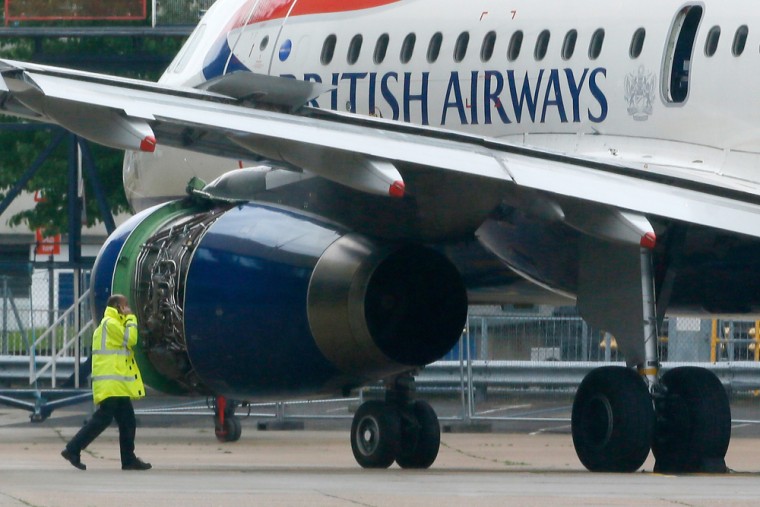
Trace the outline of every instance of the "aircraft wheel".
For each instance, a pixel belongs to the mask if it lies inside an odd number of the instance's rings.
[[[681,367],[668,371],[660,381],[665,388],[665,395],[658,399],[656,405],[657,418],[652,448],[656,460],[655,471],[669,473],[708,472],[714,473],[727,471],[724,459],[729,445],[731,432],[731,416],[729,400],[725,390],[719,379],[711,371],[698,367]]]
[[[401,418],[399,412],[394,406],[379,400],[366,401],[361,405],[354,416],[351,429],[351,446],[356,461],[364,468],[388,468],[395,460],[399,452],[401,433]]]
[[[651,398],[644,380],[638,373],[628,368],[611,366],[598,368],[592,371],[584,378],[576,394],[572,411],[572,436],[577,455],[582,463],[588,470],[596,472],[633,472],[643,464],[649,453],[653,433],[654,419],[654,412]]]
[[[401,447],[396,458],[397,464],[403,468],[425,469],[430,467],[436,459],[440,445],[440,425],[434,409],[425,401],[417,400],[411,406],[407,414],[402,415]]]
[[[215,430],[216,438],[221,442],[235,442],[240,439],[242,432],[242,427],[239,418],[233,416],[229,416],[224,419],[224,424],[219,424],[217,419],[215,426]]]

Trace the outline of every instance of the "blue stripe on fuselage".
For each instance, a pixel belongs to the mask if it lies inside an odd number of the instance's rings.
[[[223,35],[211,48],[207,54],[204,61],[203,72],[205,79],[210,80],[235,71],[250,71],[232,52],[226,35]]]

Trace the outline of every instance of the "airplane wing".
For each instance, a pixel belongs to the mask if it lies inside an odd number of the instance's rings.
[[[375,118],[295,106],[277,97],[267,103],[267,81],[286,79],[257,76],[252,86],[263,86],[263,93],[250,93],[243,99],[223,93],[244,87],[242,83],[199,90],[163,86],[153,83],[4,60],[0,60],[0,111],[6,114],[58,124],[95,142],[122,149],[153,151],[158,144],[240,159],[267,158],[371,194],[390,196],[410,195],[435,201],[435,193],[443,192],[438,209],[444,216],[465,216],[455,221],[438,220],[435,231],[423,235],[424,239],[438,239],[474,231],[504,195],[528,189],[559,199],[568,199],[646,215],[653,215],[760,237],[760,188],[746,182],[739,184],[651,164],[645,169],[511,144],[498,140]],[[413,176],[431,172],[443,182],[429,189]],[[306,89],[299,100],[307,101],[312,91]]]

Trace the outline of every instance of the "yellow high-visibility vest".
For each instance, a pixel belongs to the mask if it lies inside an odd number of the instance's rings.
[[[133,349],[137,342],[137,321],[135,315],[121,315],[116,308],[107,307],[103,319],[93,335],[92,350],[92,378],[93,396],[95,404],[100,404],[104,399],[116,396],[129,397],[134,400],[145,396],[145,390],[139,369],[135,360]]]

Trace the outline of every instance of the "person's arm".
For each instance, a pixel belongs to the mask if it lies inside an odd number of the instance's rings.
[[[125,331],[129,336],[127,345],[128,349],[132,350],[137,343],[138,337],[137,320],[134,314],[131,313],[125,316],[124,323],[126,331]]]
[[[137,343],[138,336],[137,325],[137,321],[136,317],[127,303],[126,302],[118,306],[118,311],[121,317],[121,322],[125,329],[124,333],[128,335],[126,346],[130,351]]]

